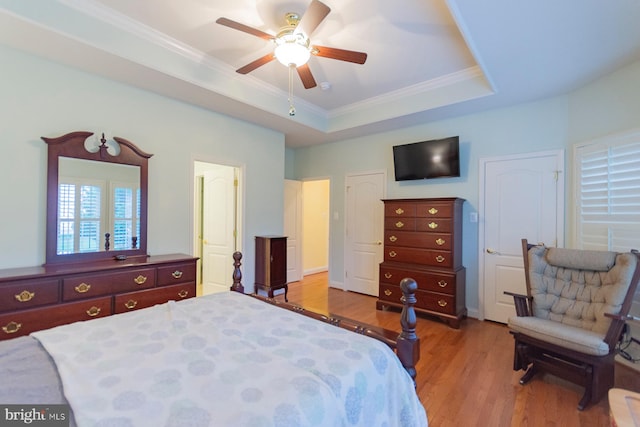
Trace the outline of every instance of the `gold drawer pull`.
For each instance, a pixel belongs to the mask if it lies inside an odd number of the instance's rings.
[[[183,273],[182,271],[178,270],[177,270],[172,273],[172,277],[176,279],[180,279],[182,277]]]
[[[89,291],[91,287],[91,285],[83,282],[74,288],[76,292],[81,293],[85,293]]]
[[[393,275],[390,273],[387,272],[384,274],[385,278],[390,279]]]
[[[446,281],[442,280],[438,281],[438,283],[439,287],[443,288],[447,286],[449,284]]]
[[[178,295],[180,298],[184,298],[188,296],[189,292],[186,290],[182,290],[178,292]]]
[[[441,263],[445,261],[445,258],[443,256],[439,255],[434,259],[439,263]]]
[[[402,208],[397,208],[395,211],[396,214],[401,215],[405,212],[404,211]]]
[[[397,256],[397,253],[394,251],[390,251],[389,254],[390,258],[391,256],[392,258]]]
[[[399,239],[394,235],[393,235],[389,237],[389,239],[391,242],[395,242]]]
[[[429,209],[428,212],[429,213],[433,215],[436,215],[434,214],[438,213],[438,209],[432,207],[432,208]]]
[[[124,304],[127,309],[132,309],[136,307],[137,303],[137,301],[130,299]]]
[[[438,227],[438,223],[432,222],[428,224],[428,227],[432,229],[436,229]]]
[[[35,295],[35,293],[27,290],[24,290],[20,293],[15,295],[15,299],[20,302],[27,302],[31,300]]]
[[[134,282],[139,285],[146,283],[147,277],[140,275],[135,278],[134,277]]]
[[[404,223],[400,221],[396,222],[398,223],[395,223],[396,228],[400,228],[404,227]]]
[[[2,329],[5,333],[10,334],[14,333],[18,331],[19,331],[23,324],[12,321],[6,325],[2,327]]]
[[[386,296],[390,296],[392,295],[392,291],[391,291],[387,289],[386,288],[384,292]]]
[[[91,316],[89,317],[94,317],[100,314],[101,310],[101,308],[94,306],[93,306],[88,310],[86,311],[87,315]]]
[[[434,242],[438,245],[441,246],[445,244],[447,242],[444,239],[440,238],[439,238]]]
[[[438,300],[438,304],[440,307],[444,307],[447,306],[447,301],[443,300]]]

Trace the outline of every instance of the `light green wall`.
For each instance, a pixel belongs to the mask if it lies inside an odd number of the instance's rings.
[[[306,179],[312,177],[331,177],[331,213],[339,212],[338,219],[332,219],[330,233],[330,280],[337,284],[343,284],[344,254],[344,184],[346,174],[355,172],[387,170],[387,198],[461,197],[467,200],[463,209],[463,264],[467,269],[467,306],[472,310],[477,310],[478,304],[478,230],[477,223],[469,222],[469,213],[478,211],[478,162],[481,157],[494,156],[562,148],[566,145],[567,103],[565,96],[548,100],[442,121],[371,136],[306,148],[297,149],[295,153],[295,169],[296,179]],[[445,137],[459,134],[461,146],[461,178],[416,181],[397,183],[394,179],[392,153],[392,145]]]
[[[463,263],[467,269],[466,299],[470,314],[478,310],[478,226],[469,221],[469,214],[478,210],[478,168],[480,158],[550,150],[565,149],[567,166],[565,177],[567,206],[565,228],[568,234],[573,228],[572,212],[571,158],[572,144],[608,133],[640,127],[640,61],[615,73],[604,77],[570,94],[534,102],[436,122],[390,132],[318,146],[297,149],[292,156],[296,159],[293,179],[306,179],[316,177],[331,177],[331,213],[339,212],[338,219],[331,219],[330,242],[330,280],[337,284],[343,283],[344,255],[344,180],[347,173],[387,169],[387,198],[414,198],[456,196],[467,200],[464,206],[463,237]],[[461,164],[462,174],[461,178],[396,183],[393,174],[392,145],[445,137],[459,134],[461,143]]]
[[[120,136],[132,141],[145,151],[153,154],[149,164],[149,198],[148,253],[192,253],[193,161],[200,160],[241,167],[243,171],[245,214],[244,220],[243,263],[247,266],[254,266],[254,235],[281,234],[283,229],[284,136],[279,133],[112,81],[66,67],[17,51],[0,46],[1,69],[0,74],[0,182],[0,197],[3,206],[0,210],[1,268],[39,265],[44,262],[45,226],[46,144],[40,140],[41,136],[55,137],[76,130],[104,132],[107,137]],[[245,269],[244,283],[254,283],[253,267]]]
[[[576,143],[585,142],[608,135],[640,129],[640,60],[630,65],[605,76],[574,92],[569,95],[569,106],[568,129],[570,146],[567,157],[570,161],[573,151],[573,147]],[[572,221],[571,226],[567,228],[567,243],[575,243],[575,225]],[[571,217],[575,211],[574,197],[569,197],[567,201],[567,214]],[[568,184],[568,194],[574,194],[573,180],[569,179]],[[567,173],[573,175],[573,164]]]

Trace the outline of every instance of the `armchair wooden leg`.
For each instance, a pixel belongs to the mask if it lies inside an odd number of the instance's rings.
[[[535,363],[532,363],[528,370],[526,372],[521,378],[519,381],[520,384],[523,385],[529,382],[535,375],[538,371],[538,369]]]
[[[527,345],[519,342],[515,339],[514,356],[514,364],[513,369],[517,371],[518,370],[526,370],[529,363],[527,356]]]

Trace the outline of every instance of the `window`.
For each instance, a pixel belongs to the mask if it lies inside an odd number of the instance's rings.
[[[584,249],[622,251],[633,249],[640,249],[640,131],[636,131],[604,138],[575,146],[576,218],[576,247]]]

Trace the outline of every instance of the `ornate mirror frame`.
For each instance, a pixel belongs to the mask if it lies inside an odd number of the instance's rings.
[[[46,230],[46,264],[77,263],[85,261],[90,261],[112,259],[125,259],[131,257],[147,257],[147,217],[148,187],[148,159],[153,155],[144,152],[135,145],[124,138],[116,137],[112,138],[119,146],[119,153],[113,154],[103,135],[95,152],[89,152],[85,146],[86,140],[94,134],[92,132],[76,131],[54,138],[40,137],[48,146],[47,175],[47,207]],[[59,179],[59,157],[74,158],[126,165],[138,166],[140,174],[140,215],[139,219],[140,233],[140,238],[135,249],[119,250],[102,250],[94,252],[82,252],[67,254],[57,254],[57,247],[58,207],[59,197],[58,189]]]

